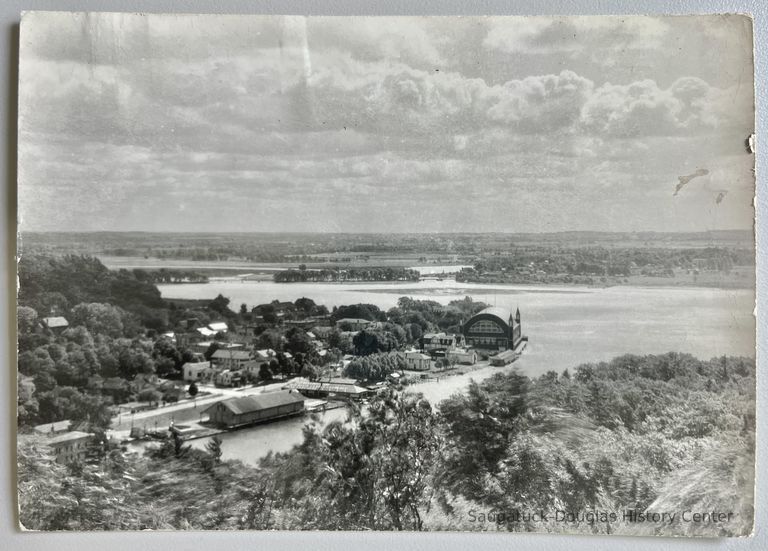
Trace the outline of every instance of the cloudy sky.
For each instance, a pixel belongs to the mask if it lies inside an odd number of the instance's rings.
[[[693,231],[752,227],[753,157],[745,152],[744,140],[753,130],[752,42],[750,21],[742,17],[414,18],[328,18],[32,13],[23,16],[20,60],[19,213],[23,231],[143,230],[147,231],[532,232],[579,230],[634,231]],[[706,170],[674,196],[678,177]]]

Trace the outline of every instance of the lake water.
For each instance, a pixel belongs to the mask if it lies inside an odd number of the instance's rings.
[[[358,303],[372,303],[385,310],[395,306],[400,296],[433,300],[443,304],[468,296],[489,304],[521,311],[523,334],[529,336],[528,348],[514,366],[527,375],[536,376],[550,370],[560,371],[587,362],[603,361],[625,353],[647,354],[674,351],[687,352],[704,359],[722,355],[755,356],[754,291],[745,289],[736,289],[620,286],[605,288],[493,285],[458,283],[452,280],[403,283],[357,283],[351,284],[309,283],[279,284],[272,282],[216,280],[206,284],[158,285],[165,298],[206,299],[222,293],[236,309],[242,302],[250,307],[275,300],[284,301],[307,297],[328,307]],[[302,440],[301,428],[308,420],[297,418],[251,428],[224,435],[224,456],[254,463],[270,450],[286,451]],[[487,368],[460,376],[449,377],[438,383],[425,383],[413,387],[435,403],[465,388],[471,378],[479,380],[500,369]],[[342,409],[324,413],[324,422],[345,417]]]

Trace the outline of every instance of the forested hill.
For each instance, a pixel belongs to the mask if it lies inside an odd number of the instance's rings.
[[[383,391],[373,398],[366,411],[350,407],[348,420],[306,427],[303,442],[288,453],[269,456],[256,468],[221,458],[228,443],[212,442],[204,452],[170,440],[142,457],[126,457],[115,449],[98,462],[72,469],[56,464],[35,436],[19,440],[19,487],[21,522],[29,529],[51,530],[134,529],[504,530],[646,535],[654,534],[700,536],[748,535],[753,525],[755,365],[753,358],[717,358],[705,362],[686,354],[671,353],[657,356],[623,356],[606,363],[584,365],[531,379],[513,371],[471,384],[468,390],[434,406],[415,392]],[[678,512],[673,522],[634,523],[623,516],[626,511]],[[684,521],[678,513],[714,511],[734,514],[718,525]],[[544,510],[550,517],[533,522],[514,515]],[[599,521],[586,513],[609,515]]]
[[[53,309],[63,313],[78,303],[109,303],[130,310],[145,308],[163,308],[165,304],[156,286],[149,281],[137,278],[137,272],[125,270],[110,271],[96,258],[88,256],[67,255],[61,256],[23,255],[18,265],[19,282],[19,304],[33,308],[44,316]]]

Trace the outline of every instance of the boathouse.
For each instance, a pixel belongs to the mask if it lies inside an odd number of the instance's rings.
[[[274,419],[296,415],[303,413],[305,398],[299,392],[291,391],[278,391],[229,399],[218,402],[208,407],[202,413],[208,415],[209,422],[221,427],[232,428],[254,424]]]

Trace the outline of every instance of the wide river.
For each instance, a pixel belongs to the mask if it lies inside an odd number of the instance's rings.
[[[514,366],[527,375],[536,376],[550,370],[561,371],[583,363],[607,360],[625,353],[646,354],[673,351],[687,352],[704,359],[726,354],[755,357],[754,291],[746,289],[617,286],[605,288],[496,285],[458,283],[452,280],[399,283],[294,283],[290,284],[223,279],[204,284],[158,285],[165,298],[211,299],[220,294],[229,298],[234,309],[244,302],[249,307],[275,300],[286,301],[306,297],[328,307],[358,303],[372,303],[385,310],[395,306],[400,296],[433,300],[443,304],[468,296],[489,304],[521,311],[523,333],[529,337],[528,348]],[[223,435],[224,458],[234,458],[253,463],[270,451],[286,451],[302,440],[301,428],[308,420],[299,418],[272,423]],[[500,368],[484,368],[464,375],[448,377],[437,383],[423,383],[413,387],[435,403],[465,388],[470,379],[481,380]],[[322,422],[343,418],[344,410],[333,410],[324,414]]]

